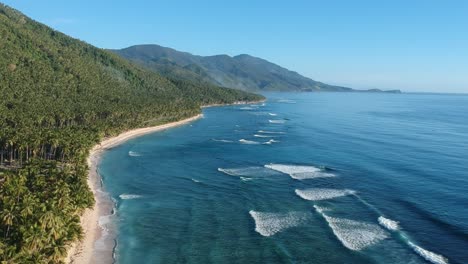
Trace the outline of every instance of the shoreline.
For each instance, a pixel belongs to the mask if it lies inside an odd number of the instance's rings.
[[[99,254],[95,254],[95,243],[101,239],[105,239],[103,234],[108,232],[108,230],[103,229],[100,223],[101,217],[111,217],[114,213],[114,202],[101,190],[102,186],[101,178],[97,170],[101,155],[107,150],[134,138],[151,133],[165,130],[190,123],[203,117],[203,114],[199,114],[192,117],[178,121],[156,126],[150,127],[133,129],[122,133],[114,137],[104,139],[90,150],[87,160],[89,169],[87,183],[93,193],[95,200],[95,204],[93,208],[89,208],[84,211],[80,218],[81,225],[83,229],[83,236],[82,240],[71,244],[64,262],[77,264],[86,263],[114,263],[114,258],[113,253],[115,245],[115,241],[113,246],[110,250],[105,248],[99,250]]]

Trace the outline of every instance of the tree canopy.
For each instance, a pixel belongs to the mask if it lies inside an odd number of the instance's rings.
[[[11,8],[0,3],[0,260],[10,263],[60,263],[65,255],[68,244],[82,237],[79,217],[85,208],[92,207],[94,202],[92,194],[86,182],[87,172],[86,158],[91,147],[104,138],[133,128],[156,125],[189,117],[199,113],[202,105],[219,103],[224,104],[239,101],[255,101],[264,98],[258,95],[184,79],[180,80],[173,77],[165,77],[135,65],[111,53],[70,37],[32,20]]]

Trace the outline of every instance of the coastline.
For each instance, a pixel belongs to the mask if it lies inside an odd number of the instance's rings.
[[[93,208],[85,210],[80,219],[81,225],[83,229],[83,236],[82,240],[71,244],[65,259],[65,263],[73,263],[77,264],[86,263],[113,263],[112,250],[104,249],[99,252],[100,254],[95,254],[95,243],[102,238],[104,233],[108,231],[100,226],[101,217],[111,216],[114,211],[113,206],[113,202],[108,195],[104,195],[102,189],[101,178],[97,170],[102,153],[111,148],[121,144],[133,138],[147,134],[164,130],[183,125],[202,118],[203,114],[201,114],[182,120],[157,126],[134,129],[120,134],[114,137],[105,139],[91,149],[87,161],[89,169],[89,173],[87,181],[88,185],[93,193],[95,200],[95,204]],[[97,255],[99,255],[99,260],[97,259]]]

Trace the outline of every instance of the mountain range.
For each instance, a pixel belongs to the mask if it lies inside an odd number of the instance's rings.
[[[171,76],[180,79],[194,80],[214,84],[220,86],[255,92],[270,91],[318,92],[322,91],[345,92],[388,92],[399,93],[399,90],[384,91],[379,89],[361,90],[357,90],[346,87],[326,84],[322,82],[316,81],[263,59],[245,54],[238,55],[233,57],[226,55],[200,56],[157,45],[136,45],[127,48],[111,51],[125,58],[144,66],[165,76]]]

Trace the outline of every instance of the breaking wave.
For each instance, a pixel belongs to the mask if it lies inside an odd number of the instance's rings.
[[[280,99],[278,100],[277,101],[277,102],[282,103],[286,103],[295,104],[296,102],[296,101],[288,99]]]
[[[275,113],[267,113],[271,116],[277,116],[277,114]]]
[[[198,179],[191,178],[192,181],[196,183],[200,183],[202,181],[196,180]]]
[[[277,136],[268,135],[254,134],[254,137],[265,138],[270,138],[275,137]]]
[[[326,173],[324,172],[319,168],[312,166],[291,165],[279,164],[267,164],[269,165],[265,165],[265,167],[276,171],[282,172],[282,173],[290,175],[292,178],[300,180],[306,179],[321,178],[334,177],[335,175],[330,173]]]
[[[135,157],[139,157],[142,155],[140,153],[132,151],[129,151],[128,154],[130,156]]]
[[[123,194],[119,195],[119,198],[123,200],[137,199],[142,197],[141,195],[131,194]]]
[[[408,244],[415,252],[426,260],[432,263],[437,264],[447,264],[449,263],[448,259],[443,256],[427,250],[420,247],[410,241],[408,241]]]
[[[223,139],[212,139],[213,141],[218,142],[228,143],[232,143],[235,141]]]
[[[399,224],[399,222],[386,218],[382,216],[379,216],[378,220],[379,224],[386,228],[387,229],[391,231],[395,231],[400,229]]]
[[[258,133],[269,134],[286,134],[285,132],[275,131],[269,131],[259,130]]]
[[[355,191],[346,189],[341,190],[339,189],[317,188],[310,188],[312,189],[308,189],[302,190],[296,189],[295,192],[298,196],[306,200],[315,201],[325,200],[346,196],[348,195],[355,194]]]
[[[322,207],[315,205],[313,206],[317,212],[322,213],[327,211],[331,211],[331,209],[326,207]]]
[[[336,237],[337,237],[344,246],[352,250],[361,250],[378,242],[388,237],[387,233],[381,228],[377,225],[363,222],[356,221],[348,219],[338,218],[328,216],[322,213],[323,216],[328,223]]]
[[[342,218],[331,217],[325,214],[321,208],[314,206],[318,213],[322,215],[332,230],[334,234],[343,245],[348,249],[358,251],[377,243],[382,240],[388,237],[387,232],[375,224],[363,222]]]
[[[285,120],[269,120],[269,123],[278,124],[284,124],[285,122]]]
[[[255,221],[255,231],[262,235],[267,237],[271,236],[288,228],[294,227],[302,224],[306,222],[309,216],[308,213],[302,212],[276,213],[263,212],[259,212],[251,210],[249,213]]]
[[[271,144],[281,142],[273,139],[271,139],[268,141],[261,144]]]
[[[261,144],[260,142],[243,139],[241,139],[238,141],[242,144],[247,144],[252,145]]]
[[[266,169],[263,167],[245,167],[241,168],[218,168],[218,172],[219,171],[231,176],[235,176],[240,177],[240,176],[251,177],[262,177],[269,176],[273,175],[271,171],[271,170]]]

